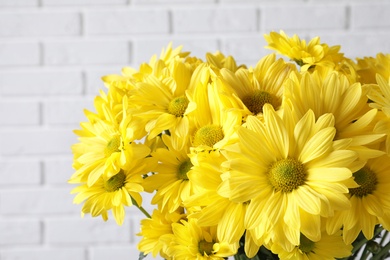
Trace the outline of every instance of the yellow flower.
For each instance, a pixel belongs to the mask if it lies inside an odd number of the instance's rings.
[[[150,192],[157,191],[151,202],[158,205],[160,210],[162,211],[175,212],[178,208],[183,206],[183,201],[187,199],[194,192],[192,183],[188,179],[187,175],[191,172],[192,164],[190,159],[188,156],[189,152],[189,148],[188,144],[181,149],[177,149],[173,146],[171,137],[163,134],[162,139],[167,148],[158,148],[151,156],[160,162],[154,171],[156,173],[147,177],[145,180],[144,186],[146,191]]]
[[[138,159],[133,159],[130,164],[127,165],[126,169],[121,169],[114,175],[110,177],[100,176],[93,185],[84,184],[73,189],[71,193],[78,193],[74,199],[74,203],[79,204],[84,202],[82,209],[82,214],[90,213],[94,217],[101,215],[105,222],[108,218],[107,211],[112,210],[115,219],[118,225],[122,225],[125,215],[124,207],[133,205],[132,199],[137,203],[137,206],[141,206],[142,202],[142,198],[139,193],[144,190],[142,184],[143,180],[142,175],[147,173],[149,171],[152,161],[148,158],[144,158],[148,154],[140,154]]]
[[[292,251],[286,251],[281,247],[276,244],[271,247],[273,253],[278,254],[279,258],[285,260],[332,260],[336,258],[341,258],[346,257],[351,255],[352,245],[344,243],[341,235],[341,231],[339,231],[333,235],[329,235],[325,232],[322,232],[321,240],[315,242],[310,240],[302,234],[300,236],[300,244],[295,247]]]
[[[228,160],[224,165],[228,170],[221,177],[223,181],[219,188],[218,193],[237,203],[249,203],[244,220],[246,227],[251,233],[258,246],[272,239],[273,243],[280,243],[283,248],[290,248],[299,244],[300,232],[311,240],[317,241],[321,238],[320,217],[327,217],[332,215],[335,210],[348,209],[350,204],[346,196],[349,187],[357,186],[352,180],[352,172],[348,167],[358,158],[355,152],[342,149],[347,146],[348,142],[339,142],[336,147],[333,140],[336,133],[333,116],[329,114],[323,115],[316,122],[313,111],[309,111],[299,120],[290,110],[286,108],[282,117],[278,116],[270,104],[265,104],[264,109],[264,122],[252,116],[248,117],[247,128],[242,127],[238,129],[239,144],[226,147],[226,156]]]
[[[383,112],[382,116],[374,128],[374,132],[382,134],[386,134],[385,149],[386,153],[390,155],[390,84],[384,77],[379,74],[377,74],[378,87],[371,87],[367,96],[374,102],[370,103],[371,107],[378,109]]]
[[[137,246],[138,250],[146,255],[147,254],[152,253],[153,257],[155,257],[159,254],[166,259],[168,259],[167,250],[173,238],[172,223],[177,223],[186,216],[182,211],[182,208],[170,213],[163,213],[158,210],[154,210],[151,218],[148,218],[141,220],[141,232],[136,235],[143,236]]]
[[[171,134],[179,137],[183,137],[187,135],[189,130],[189,124],[187,114],[196,108],[190,103],[186,92],[189,87],[191,79],[193,73],[191,65],[175,60],[168,66],[162,63],[160,69],[163,76],[159,77],[152,75],[147,76],[142,82],[137,83],[136,87],[129,101],[134,106],[133,115],[143,120],[146,126],[145,129],[149,132],[148,139],[153,138],[165,130],[169,130]]]
[[[213,53],[215,54],[209,53],[206,54],[206,59],[208,63],[214,66],[218,69],[226,68],[227,69],[230,71],[234,72],[238,70],[240,68],[246,68],[246,66],[244,65],[237,66],[237,64],[235,60],[232,56],[228,56],[226,57],[225,55],[218,51],[219,52]]]
[[[351,243],[357,238],[358,234],[362,231],[365,237],[369,240],[373,238],[375,225],[379,223],[389,227],[390,221],[389,215],[390,211],[390,161],[388,155],[384,155],[380,157],[368,160],[366,165],[362,169],[352,174],[359,187],[349,189],[349,195],[352,207],[348,210],[339,212],[332,218],[330,218],[327,224],[328,232],[333,233],[343,227],[343,238],[346,243]]]
[[[226,257],[234,255],[237,251],[238,247],[238,243],[232,244],[226,243],[228,242],[218,240],[215,227],[199,227],[195,218],[191,218],[187,221],[182,220],[181,223],[173,223],[172,226],[174,237],[173,242],[168,250],[168,255],[174,259],[179,259],[216,260],[222,260]]]
[[[358,58],[357,61],[356,69],[359,76],[359,81],[363,83],[370,84],[377,83],[376,78],[376,74],[378,74],[385,78],[385,80],[388,80],[390,76],[390,54],[377,53],[376,57],[370,57]]]
[[[275,109],[279,109],[282,104],[283,94],[284,91],[283,84],[292,71],[296,71],[296,67],[292,63],[287,63],[282,59],[276,60],[275,54],[270,54],[261,59],[257,64],[253,70],[241,69],[237,70],[235,73],[226,69],[221,69],[222,80],[230,87],[229,91],[230,95],[236,96],[239,98],[241,105],[245,110],[244,114],[248,115],[250,114],[257,115],[262,113],[263,105],[267,103],[272,105]]]
[[[377,109],[370,109],[367,103],[367,89],[362,87],[360,83],[355,83],[351,84],[346,76],[335,71],[322,79],[316,72],[312,73],[304,72],[301,77],[297,74],[291,74],[290,80],[285,83],[285,95],[286,103],[294,110],[298,117],[302,117],[308,110],[312,110],[317,118],[326,113],[333,113],[337,132],[335,140],[347,139],[351,139],[350,148],[358,152],[362,160],[378,156],[382,153],[374,149],[370,149],[367,145],[378,143],[383,139],[384,135],[374,133],[374,128],[377,121]]]
[[[330,47],[326,44],[320,42],[320,38],[318,37],[311,39],[308,45],[305,40],[301,40],[298,36],[294,34],[291,38],[282,31],[280,33],[272,32],[268,35],[263,35],[268,43],[267,48],[274,50],[288,57],[293,60],[299,65],[301,66],[301,71],[306,71],[314,66],[334,67],[336,63],[340,62],[343,58],[343,54],[339,52],[340,46],[332,46]]]
[[[97,108],[98,114],[86,112],[89,122],[81,123],[82,130],[76,130],[74,131],[79,137],[80,142],[73,145],[72,150],[74,157],[74,166],[76,171],[71,178],[70,183],[87,182],[90,187],[104,174],[107,179],[118,173],[121,168],[124,168],[128,160],[140,149],[141,153],[145,151],[146,146],[139,146],[132,142],[140,138],[142,133],[139,129],[139,125],[137,121],[133,120],[132,116],[127,114],[127,99],[125,95],[123,98],[123,105],[121,105],[121,113],[114,113],[107,104],[98,99],[95,105],[102,105]]]
[[[231,102],[223,102],[222,100],[223,84],[216,74],[213,69],[206,65],[198,68],[197,71],[199,81],[193,82],[195,86],[189,97],[190,102],[197,108],[188,115],[191,126],[190,130],[191,152],[196,153],[202,151],[209,151],[215,149],[220,149],[225,145],[231,141],[231,137],[235,134],[235,127],[241,125],[242,121],[242,115],[240,111],[233,111],[229,110],[231,107],[225,105]]]

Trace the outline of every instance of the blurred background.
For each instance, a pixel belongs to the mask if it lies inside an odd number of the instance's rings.
[[[291,36],[295,33],[305,40],[317,36],[330,45],[342,45],[341,51],[351,58],[367,56],[375,56],[377,52],[390,53],[390,1],[381,0],[143,0],[0,0],[0,260],[129,260],[138,259],[137,243],[139,239],[135,234],[139,232],[139,221],[144,217],[134,208],[128,208],[126,222],[119,227],[112,218],[107,222],[87,215],[81,219],[80,212],[81,206],[72,204],[73,195],[68,194],[73,187],[66,182],[73,172],[70,146],[78,141],[72,131],[79,127],[79,122],[84,121],[83,108],[93,109],[92,102],[99,89],[104,88],[100,77],[109,74],[119,74],[123,66],[138,67],[141,62],[148,61],[153,54],[158,54],[170,41],[175,46],[183,45],[185,50],[204,59],[206,52],[222,51],[226,55],[233,55],[239,63],[253,65],[267,53],[263,34],[282,29]],[[152,209],[146,195],[144,206],[150,213]]]

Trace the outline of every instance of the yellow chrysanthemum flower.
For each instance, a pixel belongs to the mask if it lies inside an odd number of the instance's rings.
[[[132,116],[127,114],[127,98],[124,97],[120,115],[113,113],[104,102],[97,102],[103,107],[98,109],[105,116],[100,116],[90,112],[85,112],[90,122],[81,123],[82,130],[76,130],[74,131],[79,137],[80,142],[72,146],[72,151],[74,155],[74,166],[76,171],[71,178],[70,183],[87,182],[89,186],[93,185],[103,174],[108,178],[112,177],[122,168],[124,168],[127,162],[131,158],[134,153],[139,153],[133,149],[144,151],[147,147],[135,145],[134,141],[142,137],[142,131],[139,131],[139,125],[137,121],[133,120]]]
[[[382,118],[378,121],[375,127],[374,132],[384,134],[386,134],[385,150],[388,155],[390,155],[390,81],[387,81],[384,77],[377,73],[376,80],[378,83],[378,87],[370,87],[369,90],[368,96],[373,102],[369,104],[372,107],[378,109],[383,112]]]
[[[182,149],[176,149],[172,143],[172,137],[163,134],[162,139],[166,147],[167,148],[158,148],[152,155],[159,163],[155,170],[153,175],[147,177],[144,184],[145,190],[149,192],[157,191],[151,202],[158,205],[160,210],[162,211],[175,212],[179,207],[183,207],[183,201],[189,198],[194,192],[192,183],[188,179],[188,175],[191,171],[193,165],[188,155],[190,151],[189,149],[188,142]]]
[[[245,110],[244,114],[251,115],[257,115],[262,113],[263,105],[267,103],[272,105],[277,110],[282,104],[283,94],[284,90],[283,85],[284,82],[292,71],[296,71],[296,67],[292,63],[287,63],[282,59],[276,60],[275,54],[270,54],[261,59],[257,64],[253,70],[241,69],[235,72],[222,68],[221,73],[224,83],[230,87],[229,91],[229,95],[237,96],[239,98],[241,105]]]
[[[315,242],[310,240],[302,234],[300,236],[300,244],[295,247],[292,251],[286,251],[281,247],[277,243],[271,247],[273,253],[278,254],[279,258],[285,260],[333,260],[337,258],[341,258],[350,256],[352,249],[352,245],[344,243],[341,235],[341,231],[339,231],[333,235],[329,235],[325,232],[322,231],[321,240]]]
[[[193,103],[197,107],[194,111],[188,115],[192,127],[190,129],[191,152],[196,153],[202,151],[207,151],[215,149],[219,149],[230,142],[232,137],[235,133],[235,127],[241,125],[242,121],[242,115],[240,111],[233,111],[229,110],[231,107],[224,105],[230,102],[223,102],[221,95],[222,90],[221,87],[223,84],[214,72],[209,66],[203,66],[198,68],[199,80],[193,83],[195,86],[189,97],[190,103]]]
[[[217,240],[216,231],[216,227],[198,227],[196,219],[191,218],[186,221],[182,220],[181,223],[173,223],[172,226],[174,236],[173,241],[168,250],[169,259],[179,259],[188,260],[192,259],[203,260],[223,260],[227,257],[234,255],[237,251],[238,247],[238,243],[230,244],[224,241]]]
[[[321,237],[320,216],[327,217],[332,215],[335,210],[349,209],[350,204],[346,196],[349,187],[357,186],[352,179],[352,172],[349,168],[357,158],[357,154],[352,151],[342,149],[349,144],[345,141],[338,141],[337,145],[333,140],[336,133],[333,116],[329,113],[320,117],[316,122],[314,112],[309,111],[299,120],[286,108],[282,117],[278,116],[271,105],[264,105],[264,122],[253,116],[248,117],[247,128],[242,127],[238,129],[239,144],[226,147],[228,161],[223,165],[230,169],[222,175],[223,181],[218,191],[222,195],[237,203],[249,203],[245,217],[246,228],[252,233],[256,243],[260,245],[272,239],[273,243],[279,243],[284,248],[290,248],[299,244],[300,232],[313,241],[318,241]]]
[[[142,184],[143,180],[142,175],[148,172],[153,161],[149,158],[144,159],[149,153],[137,154],[139,158],[135,158],[127,165],[126,169],[121,169],[114,175],[110,177],[100,176],[93,185],[84,184],[73,189],[71,193],[78,193],[74,199],[74,203],[79,204],[84,202],[82,209],[82,215],[89,213],[94,217],[101,215],[105,222],[108,218],[107,211],[112,210],[115,219],[118,225],[122,225],[125,215],[124,207],[133,205],[132,199],[136,202],[137,206],[141,206],[142,202],[142,198],[139,193],[144,190]]]
[[[317,118],[326,113],[332,113],[334,116],[337,133],[335,137],[337,140],[344,139],[351,139],[350,148],[358,152],[362,160],[378,156],[382,153],[374,149],[369,149],[367,145],[378,143],[383,139],[384,135],[374,133],[374,128],[377,121],[377,109],[370,109],[367,102],[368,101],[366,88],[362,88],[361,83],[355,83],[351,84],[346,76],[335,71],[324,78],[320,77],[316,72],[312,73],[305,72],[301,76],[297,74],[291,74],[290,80],[285,83],[285,95],[286,103],[294,110],[298,117],[302,117],[308,110],[312,110]]]
[[[181,219],[185,219],[186,215],[182,213],[183,209],[181,208],[171,213],[163,213],[158,210],[154,210],[151,218],[148,218],[141,220],[141,232],[136,235],[143,236],[137,246],[138,250],[146,255],[152,253],[153,257],[156,257],[158,254],[168,260],[167,250],[171,243],[173,238],[172,223],[178,223]]]
[[[184,137],[188,134],[189,128],[189,124],[187,116],[195,107],[190,103],[186,92],[190,85],[191,78],[193,73],[191,65],[178,61],[172,61],[169,67],[163,64],[160,68],[164,76],[160,78],[153,75],[146,77],[143,82],[137,83],[136,88],[132,93],[130,101],[134,108],[133,112],[134,116],[145,121],[145,129],[149,132],[148,139],[153,138],[165,130],[169,130],[171,134],[180,137]]]
[[[343,238],[346,243],[352,243],[357,237],[361,231],[368,240],[373,238],[375,226],[377,224],[382,224],[386,226],[390,226],[390,161],[387,155],[368,160],[366,165],[362,169],[352,174],[359,187],[349,189],[349,195],[352,207],[348,210],[339,212],[332,218],[328,219],[327,228],[329,233],[335,233],[342,225],[343,233]]]
[[[326,44],[320,42],[320,38],[318,37],[312,38],[307,45],[305,40],[301,40],[295,33],[291,38],[282,31],[280,33],[272,32],[268,35],[264,35],[265,38],[268,44],[269,45],[265,47],[269,49],[275,50],[281,54],[287,56],[301,66],[301,71],[306,71],[314,66],[334,67],[336,63],[340,62],[343,58],[343,54],[339,52],[340,46],[332,46],[330,47]]]
[[[359,76],[359,81],[363,83],[369,84],[373,84],[377,83],[376,78],[376,74],[379,74],[387,80],[390,78],[390,54],[379,53],[374,57],[370,57],[358,58],[357,61],[356,69]]]
[[[246,68],[246,66],[244,65],[237,66],[237,64],[235,60],[232,56],[228,56],[226,57],[225,55],[218,51],[219,52],[213,53],[215,54],[209,53],[206,54],[206,59],[208,63],[214,66],[218,69],[220,69],[224,68],[229,70],[230,71],[234,72],[238,70],[240,68]]]

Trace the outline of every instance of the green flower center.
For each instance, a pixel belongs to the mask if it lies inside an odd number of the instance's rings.
[[[376,188],[377,183],[378,183],[376,175],[372,170],[367,167],[363,167],[363,168],[353,174],[355,182],[360,185],[360,187],[354,188],[349,189],[350,194],[355,196],[362,197],[372,193]]]
[[[308,253],[312,252],[315,246],[315,242],[312,241],[306,237],[302,234],[300,234],[300,242],[299,249],[304,253]]]
[[[104,187],[107,192],[113,192],[118,190],[124,186],[125,184],[126,176],[123,170],[120,170],[119,173],[118,173],[110,178],[104,183]]]
[[[259,113],[263,113],[263,106],[267,103],[271,104],[274,108],[276,108],[280,105],[276,96],[268,92],[260,90],[255,90],[253,94],[244,97],[242,100],[245,105],[252,113],[256,115]]]
[[[292,191],[305,183],[307,174],[305,169],[303,165],[295,159],[291,158],[286,158],[288,159],[283,159],[276,162],[272,164],[268,172],[268,177],[271,185],[274,187],[275,191],[281,191],[285,193],[288,193]]]
[[[106,157],[109,157],[112,153],[121,151],[119,149],[119,148],[121,144],[121,139],[119,135],[116,135],[108,142],[106,147],[105,148],[104,153]]]
[[[190,170],[193,165],[190,160],[191,159],[188,159],[180,164],[178,170],[177,175],[179,179],[184,180],[188,180],[188,178],[187,174]]]
[[[199,242],[198,247],[199,251],[202,256],[205,254],[209,255],[208,256],[212,254],[213,248],[213,242],[208,242],[204,240],[203,240]]]
[[[186,96],[181,96],[173,99],[168,105],[168,113],[169,113],[176,116],[177,117],[182,117],[186,110],[189,103],[189,101]]]
[[[221,126],[215,125],[206,125],[197,130],[194,137],[194,141],[193,144],[195,147],[201,145],[206,145],[212,148],[214,144],[218,142],[224,138],[224,134]]]

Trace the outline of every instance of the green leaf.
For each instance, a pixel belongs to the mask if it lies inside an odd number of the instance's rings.
[[[146,258],[147,254],[146,255],[142,252],[140,252],[138,260],[142,260],[142,259]]]

